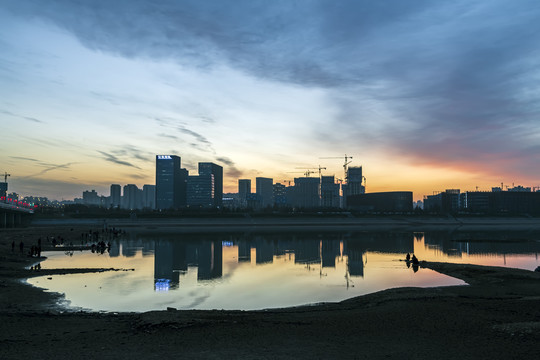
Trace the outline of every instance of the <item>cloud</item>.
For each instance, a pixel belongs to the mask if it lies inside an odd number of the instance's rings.
[[[226,165],[225,170],[226,175],[233,178],[239,178],[245,173],[237,168],[235,163],[230,158],[224,157],[218,157],[217,156],[216,161],[220,162]]]
[[[78,164],[75,162],[71,162],[63,164],[55,164],[42,161],[38,159],[23,157],[13,156],[9,156],[9,158],[15,159],[20,161],[24,161],[31,162],[36,166],[45,168],[37,173],[30,175],[26,176],[25,178],[29,177],[33,177],[44,174],[51,171],[60,169],[65,170],[69,169],[73,164]]]
[[[174,140],[178,140],[178,137],[173,135],[162,133],[158,133],[160,134],[156,134],[160,137],[169,138]]]
[[[115,155],[101,151],[96,151],[99,153],[103,156],[103,159],[109,162],[114,163],[120,165],[131,167],[139,169],[141,168],[129,162],[122,160],[118,159]]]
[[[115,149],[110,152],[117,156],[127,156],[141,161],[150,162],[154,161],[154,154],[150,152],[141,150],[135,146],[131,145],[123,145]]]
[[[29,121],[37,123],[44,123],[44,121],[38,119],[33,117],[25,116],[18,114],[5,110],[0,110],[0,113],[3,114],[13,117]]]
[[[10,158],[19,160],[35,162],[39,162],[39,160],[31,158],[22,157],[16,156],[10,156]]]
[[[500,0],[471,2],[467,0],[447,2],[389,0],[382,2],[320,0],[307,2],[238,0],[233,7],[229,2],[211,1],[153,1],[132,0],[77,2],[66,0],[50,0],[45,7],[37,0],[19,1],[4,1],[4,8],[22,17],[38,17],[72,33],[86,48],[134,59],[170,62],[197,69],[227,66],[261,80],[286,83],[306,89],[322,89],[336,107],[335,113],[322,128],[317,124],[312,127],[313,137],[330,146],[337,144],[356,150],[372,149],[395,157],[399,155],[416,164],[455,166],[499,172],[501,162],[509,164],[513,171],[535,173],[537,157],[532,151],[540,138],[539,107],[540,59],[537,36],[540,31],[540,9],[535,1],[508,2]],[[156,119],[162,126],[175,127],[182,134],[194,138],[188,144],[199,150],[214,152],[213,145],[202,133],[183,122],[169,119]],[[107,161],[120,161],[115,156]]]

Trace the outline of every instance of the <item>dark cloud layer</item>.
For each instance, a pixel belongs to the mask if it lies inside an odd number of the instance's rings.
[[[241,177],[245,173],[239,169],[237,167],[234,161],[227,157],[217,157],[216,160],[219,164],[220,163],[224,164],[225,172],[228,176],[234,179],[237,179]]]
[[[88,48],[133,58],[171,59],[182,64],[202,68],[225,62],[231,66],[257,77],[309,87],[322,87],[329,93],[341,112],[333,119],[329,119],[328,127],[345,132],[350,145],[362,142],[363,146],[374,146],[394,154],[403,152],[412,162],[463,166],[497,172],[503,159],[509,159],[507,171],[524,172],[532,176],[539,175],[532,165],[537,161],[536,144],[540,135],[539,106],[540,51],[537,38],[540,31],[540,8],[534,0],[512,2],[499,0],[442,2],[393,0],[389,1],[257,1],[249,0],[227,1],[81,1],[61,0],[43,2],[11,0],[4,3],[14,14],[44,18],[71,32]],[[179,131],[194,138],[193,145],[207,150],[212,144],[202,135],[180,126]],[[102,153],[108,161],[119,162],[112,154]]]
[[[139,169],[141,168],[137,166],[130,162],[123,160],[119,159],[118,157],[113,154],[101,151],[96,151],[101,154],[103,159],[109,162],[119,165],[121,165],[135,168]]]

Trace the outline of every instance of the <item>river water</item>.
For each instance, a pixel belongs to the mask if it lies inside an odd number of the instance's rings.
[[[259,234],[247,233],[182,235],[154,232],[130,232],[121,238],[111,239],[111,249],[102,254],[89,251],[56,251],[42,253],[49,258],[41,264],[42,268],[121,268],[125,271],[35,277],[28,280],[30,284],[65,295],[66,306],[96,311],[137,311],[160,310],[169,307],[180,309],[233,309],[244,310],[286,307],[337,301],[390,288],[465,285],[463,281],[426,269],[411,267],[403,260],[406,253],[415,254],[421,260],[513,267],[533,270],[539,265],[540,235],[527,233],[451,233],[375,232],[273,233]]]

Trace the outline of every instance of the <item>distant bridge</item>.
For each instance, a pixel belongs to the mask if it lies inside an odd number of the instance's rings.
[[[15,227],[20,226],[27,223],[30,218],[34,213],[34,210],[29,208],[12,204],[0,203],[0,228],[4,228]]]

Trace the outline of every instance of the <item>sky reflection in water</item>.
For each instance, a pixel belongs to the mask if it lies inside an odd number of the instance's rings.
[[[401,261],[407,252],[415,253],[420,260],[442,261],[523,268],[533,270],[539,263],[540,242],[529,237],[515,243],[516,234],[393,233],[265,234],[185,235],[130,233],[124,239],[113,241],[110,253],[96,254],[88,251],[71,253],[49,252],[44,254],[49,259],[42,263],[42,268],[122,268],[136,270],[87,274],[78,274],[31,278],[28,283],[56,292],[64,293],[71,306],[100,311],[143,311],[173,307],[180,309],[259,309],[284,307],[323,302],[333,302],[393,287],[414,286],[420,287],[465,284],[461,281],[424,268],[414,271]],[[496,238],[498,242],[489,241]]]

